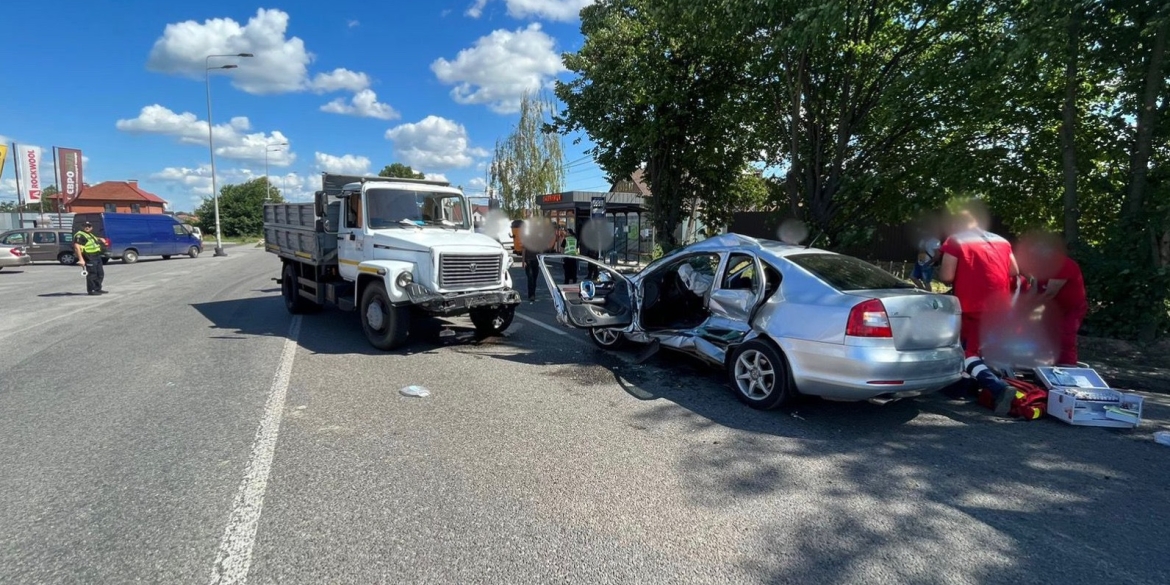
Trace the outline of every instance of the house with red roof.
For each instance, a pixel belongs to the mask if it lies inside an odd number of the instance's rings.
[[[94,213],[103,212],[126,213],[161,214],[165,212],[168,202],[157,196],[140,188],[136,179],[127,181],[107,181],[93,186],[85,185],[77,197],[66,204],[68,213]]]

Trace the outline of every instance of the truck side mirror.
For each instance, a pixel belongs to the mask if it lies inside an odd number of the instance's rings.
[[[328,200],[327,202],[327,194],[323,191],[316,191],[314,198],[314,208],[316,217],[325,217]]]

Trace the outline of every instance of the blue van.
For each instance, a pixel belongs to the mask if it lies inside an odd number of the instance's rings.
[[[188,227],[169,215],[160,214],[104,213],[77,213],[73,219],[73,233],[80,231],[83,224],[88,221],[93,224],[95,234],[110,241],[110,256],[128,264],[136,262],[140,256],[160,256],[164,259],[185,254],[195,259],[202,251],[202,242]]]

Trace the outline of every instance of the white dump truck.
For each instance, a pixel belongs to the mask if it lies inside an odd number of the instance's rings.
[[[283,259],[279,281],[287,310],[294,314],[317,310],[329,303],[343,310],[358,310],[364,332],[372,346],[385,350],[401,347],[410,337],[412,315],[427,314],[437,316],[469,315],[479,333],[498,333],[510,326],[521,297],[513,288],[509,270],[513,260],[496,239],[473,231],[471,208],[462,192],[445,181],[322,174],[322,190],[317,192],[313,203],[266,204],[264,210],[265,248]]]

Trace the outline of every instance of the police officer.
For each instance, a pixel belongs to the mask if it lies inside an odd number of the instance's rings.
[[[77,232],[74,236],[74,246],[77,257],[81,259],[85,268],[87,291],[89,295],[99,295],[107,293],[102,288],[104,277],[104,269],[102,259],[102,245],[98,237],[93,234],[93,225],[89,222],[84,222],[82,231]]]

